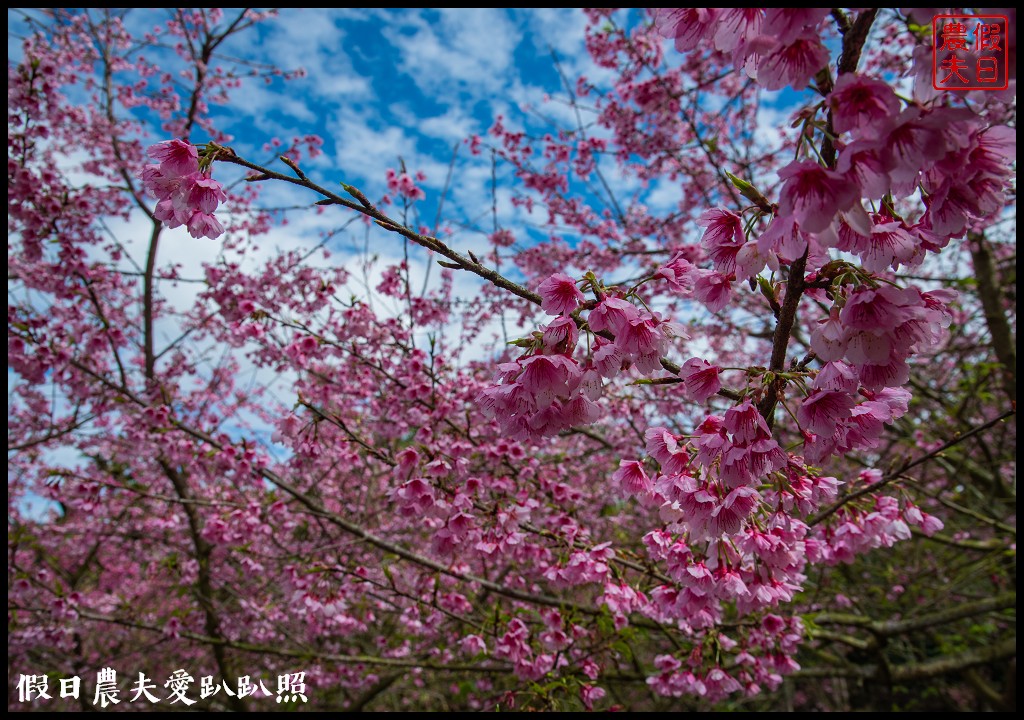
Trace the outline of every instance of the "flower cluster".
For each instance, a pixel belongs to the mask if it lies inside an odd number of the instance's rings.
[[[909,357],[936,344],[951,319],[948,305],[955,297],[954,291],[940,290],[924,293],[915,288],[898,289],[890,285],[862,286],[841,297],[842,305],[833,307],[828,318],[821,320],[811,334],[811,349],[825,363],[814,379],[810,392],[796,412],[806,438],[805,453],[812,462],[819,462],[835,454],[843,454],[852,449],[876,449],[884,425],[892,422],[906,413],[910,396],[901,386],[910,378]]]
[[[497,379],[503,383],[484,390],[479,399],[481,409],[488,415],[497,419],[504,434],[513,439],[521,439],[536,435],[554,435],[575,425],[591,424],[599,418],[601,412],[594,401],[602,394],[600,376],[592,369],[585,370],[572,358],[559,354],[534,354],[499,366]]]
[[[903,108],[893,88],[881,80],[854,72],[840,74],[827,99],[832,118],[832,130],[843,139],[836,146],[840,151],[836,167],[824,167],[816,161],[797,159],[778,172],[784,182],[780,195],[777,221],[811,234],[826,247],[835,246],[839,218],[865,239],[848,249],[860,255],[874,272],[890,264],[919,264],[925,250],[939,250],[949,238],[961,234],[972,220],[990,217],[1003,206],[1015,152],[1015,133],[1009,127],[989,127],[966,109],[914,105]],[[788,85],[801,90],[827,64],[828,54],[819,37],[818,27],[828,14],[826,9],[659,9],[654,20],[662,36],[674,38],[677,50],[688,51],[704,46],[725,54],[768,90],[777,90]],[[773,252],[783,259],[799,257],[809,238],[784,232],[781,226],[761,238],[755,247],[745,243],[738,216],[726,210],[710,210],[700,219],[709,229],[704,240],[717,272],[742,278],[758,272]],[[916,227],[883,220],[887,227],[879,229],[862,207],[860,199],[903,198],[916,194],[922,188],[927,214]],[[785,248],[786,239],[796,239],[795,247]]]
[[[941,337],[943,328],[950,324],[948,304],[957,296],[953,290],[939,290],[923,293],[915,287],[900,289],[887,284],[876,287],[862,285],[852,291],[833,307],[828,318],[822,320],[811,334],[811,349],[825,363],[846,359],[857,370],[857,380],[867,389],[873,391],[904,384],[909,374],[907,360],[911,354],[933,346]]]
[[[603,377],[614,378],[622,368],[632,364],[642,373],[651,374],[661,367],[661,358],[665,355],[671,338],[679,337],[684,339],[688,337],[680,325],[662,320],[657,313],[639,308],[622,298],[612,296],[604,298],[591,312],[588,319],[589,328],[595,333],[608,332],[615,338],[608,342],[598,341],[594,356],[594,364]]]
[[[227,199],[220,183],[212,179],[207,171],[201,171],[197,146],[177,139],[155,144],[147,150],[147,154],[158,162],[143,169],[141,175],[146,191],[158,201],[153,215],[171,229],[184,225],[193,237],[215,239],[224,233],[224,228],[213,214],[221,202]]]
[[[416,173],[415,179],[406,172],[397,173],[393,168],[388,168],[386,172],[386,180],[388,191],[400,197],[413,201],[425,199],[426,195],[422,188],[416,185],[416,182],[422,182],[426,180],[426,175],[421,172]]]
[[[680,325],[663,320],[657,313],[637,307],[622,296],[607,294],[590,310],[585,326],[594,334],[593,354],[585,365],[573,357],[579,338],[579,328],[572,314],[584,307],[584,296],[573,279],[563,273],[556,273],[545,280],[539,287],[543,311],[558,317],[541,330],[527,355],[499,366],[496,385],[484,391],[478,400],[485,413],[498,419],[504,432],[517,439],[538,435],[554,435],[573,426],[593,423],[602,415],[596,401],[602,396],[602,379],[616,378],[623,369],[633,366],[642,373],[649,374],[659,369],[672,337],[687,337]]]
[[[579,338],[578,328],[570,314],[582,304],[584,297],[571,278],[561,273],[551,276],[540,285],[542,307],[547,313],[559,316],[541,332],[539,345],[532,348],[530,354],[499,366],[497,380],[502,383],[484,390],[479,399],[482,410],[488,415],[498,419],[503,432],[516,440],[536,435],[553,435],[579,424],[589,424],[597,420],[600,414],[595,401],[601,396],[601,377],[593,368],[584,368],[572,357]]]
[[[694,50],[700,45],[711,45],[718,51],[732,55],[734,65],[745,70],[768,90],[780,90],[788,85],[801,90],[829,60],[829,53],[820,40],[816,27],[828,14],[828,10],[821,8],[770,8],[766,10],[759,8],[684,8],[659,10],[654,20],[662,34],[675,40],[676,49],[682,51]]]

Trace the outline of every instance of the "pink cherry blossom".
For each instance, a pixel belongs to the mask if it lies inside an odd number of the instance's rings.
[[[558,397],[568,397],[570,393],[570,381],[580,373],[577,365],[569,359],[561,356],[537,355],[528,358],[522,363],[523,371],[518,380],[523,389],[532,396],[539,407],[547,406]]]
[[[572,319],[565,316],[560,316],[548,324],[542,333],[545,346],[549,351],[571,354],[578,342],[579,334],[576,324]]]
[[[831,225],[837,213],[850,208],[855,200],[855,189],[838,173],[823,168],[815,162],[806,161],[792,163],[778,172],[779,176],[786,180],[780,195],[780,213],[785,216],[792,216],[799,222],[801,229],[810,232],[821,232]]]
[[[780,43],[787,44],[803,33],[805,28],[815,26],[830,13],[826,8],[767,8],[764,20],[762,24],[761,32],[776,39]]]
[[[582,684],[580,690],[580,698],[587,710],[593,710],[594,703],[605,697],[606,691],[600,687],[587,684]]]
[[[227,199],[221,184],[206,175],[196,174],[187,177],[183,188],[183,204],[187,207],[196,209],[207,214],[211,214],[217,209],[218,205]]]
[[[852,132],[856,136],[872,139],[877,138],[879,133],[884,132],[888,122],[898,114],[900,107],[895,93],[889,85],[884,82],[852,73],[840,75],[828,100],[833,112],[833,126],[836,132]]]
[[[210,239],[217,239],[220,235],[224,233],[224,228],[218,220],[211,214],[200,212],[195,212],[187,222],[187,227],[192,237],[197,238],[206,237]]]
[[[195,146],[184,141],[175,139],[161,142],[151,146],[147,150],[147,156],[159,161],[159,166],[163,172],[170,176],[183,177],[197,173],[199,169],[197,150]]]
[[[623,299],[614,297],[610,297],[601,301],[591,312],[588,318],[589,327],[596,332],[609,331],[617,336],[622,335],[633,322],[643,322],[640,313],[634,305]],[[624,351],[628,352],[624,347],[620,345]]]
[[[895,161],[884,149],[880,142],[857,140],[843,149],[836,170],[859,188],[862,196],[871,199],[879,199],[888,193],[891,187],[890,172],[894,169]]]
[[[539,291],[543,299],[542,307],[549,315],[567,315],[577,308],[583,301],[584,297],[570,277],[561,273],[556,273],[543,282],[540,286]]]
[[[692,293],[694,283],[700,271],[693,264],[677,252],[669,262],[659,267],[654,273],[654,277],[665,279],[674,291],[683,295],[688,295]]]
[[[714,39],[716,50],[729,51],[759,35],[764,15],[764,10],[759,8],[725,8],[718,11],[717,20],[717,28]]]
[[[817,434],[832,435],[838,423],[849,416],[849,411],[853,408],[855,401],[848,393],[835,391],[819,390],[808,396],[800,406],[797,412],[797,416],[803,427]]]
[[[618,470],[613,474],[612,478],[624,492],[630,495],[636,495],[649,492],[654,488],[641,463],[637,461],[630,461],[622,460]]]
[[[916,241],[900,221],[889,219],[886,223],[884,218],[874,221],[870,237],[866,237],[858,233],[845,224],[840,227],[838,249],[848,251],[859,255],[863,261],[865,269],[875,272],[882,272],[888,269],[897,269],[901,264],[909,264],[915,259],[917,252]]]
[[[663,427],[652,427],[645,431],[646,450],[660,465],[663,471],[668,474],[678,474],[683,472],[689,464],[690,456],[685,447],[680,444],[678,438]]]
[[[655,17],[655,23],[663,37],[674,38],[676,50],[683,52],[695,49],[700,43],[712,40],[718,13],[718,9],[698,8],[685,8],[681,9],[659,9]]]
[[[733,434],[734,440],[739,443],[750,443],[771,435],[767,425],[755,406],[749,400],[745,400],[726,411],[724,418],[724,428]]]
[[[833,308],[830,312],[829,317],[819,321],[811,335],[811,348],[822,361],[830,362],[842,359],[845,355],[848,342],[847,332],[841,320],[838,308]]]
[[[742,219],[730,210],[708,210],[700,216],[699,223],[707,228],[702,238],[702,244],[713,262],[717,271],[727,274],[734,271],[736,266],[736,254],[745,243],[745,238],[742,225]]]
[[[778,90],[788,86],[798,89],[804,89],[817,72],[826,66],[829,56],[827,49],[821,43],[816,33],[806,32],[787,43],[774,46],[762,51],[757,67],[757,78],[759,83],[769,90]]]
[[[695,298],[705,304],[709,311],[717,312],[723,309],[728,304],[731,297],[731,284],[727,276],[713,271],[703,271],[695,283],[694,292]]]
[[[691,358],[682,365],[680,375],[684,381],[684,386],[688,395],[697,402],[704,402],[719,391],[721,387],[719,377],[720,369],[700,358]]]

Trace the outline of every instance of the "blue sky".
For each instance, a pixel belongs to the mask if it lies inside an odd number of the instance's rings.
[[[246,143],[257,149],[271,136],[286,138],[312,132],[325,138],[324,155],[304,168],[326,185],[342,181],[359,186],[372,198],[384,193],[384,171],[403,160],[410,171],[424,171],[427,199],[419,205],[424,224],[432,224],[453,151],[458,146],[457,168],[444,207],[444,217],[455,234],[448,241],[459,250],[485,247],[481,232],[491,230],[491,162],[488,154],[472,157],[462,142],[471,134],[485,135],[497,115],[505,116],[513,128],[526,121],[539,128],[538,112],[565,126],[574,119],[565,103],[546,101],[562,89],[551,55],[554,50],[568,75],[607,78],[609,71],[594,67],[584,49],[585,16],[579,9],[317,10],[282,10],[279,17],[260,26],[258,45],[239,48],[250,57],[286,68],[305,67],[308,77],[269,85],[251,83],[236,91],[234,103],[223,116],[222,128],[236,136],[239,151]],[[542,225],[548,217],[540,210],[533,219],[511,204],[511,185],[501,181],[498,193],[499,222],[518,231]],[[341,219],[337,212],[326,218],[303,212],[289,214],[289,224],[300,231],[310,231]],[[402,249],[396,237],[379,232],[375,247],[385,263],[398,259]],[[308,194],[267,185],[275,206],[313,201]],[[464,296],[475,294],[477,278],[458,272],[456,292]],[[362,250],[361,238],[340,236],[334,249],[342,253]],[[413,276],[424,274],[428,258],[420,251],[412,259]],[[508,177],[509,169],[499,167],[499,178]]]
[[[324,138],[326,155],[318,166],[345,175],[348,181],[383,187],[384,170],[402,156],[410,167],[427,172],[427,189],[441,189],[453,144],[473,133],[484,134],[497,114],[519,118],[527,104],[553,116],[567,116],[560,105],[544,106],[544,95],[561,91],[550,53],[557,52],[570,78],[582,71],[595,77],[608,74],[591,64],[582,44],[585,19],[581,10],[556,8],[522,9],[282,9],[279,16],[233,38],[223,48],[223,54],[292,69],[305,67],[308,77],[283,83],[247,82],[233,93],[231,106],[213,110],[222,128],[234,135],[239,148],[258,148],[269,138],[317,133]],[[166,9],[133,9],[125,22],[135,32],[146,31],[170,17]],[[9,59],[19,59],[24,26],[22,11],[9,10]]]
[[[397,166],[400,156],[410,169],[425,171],[429,197],[424,209],[431,208],[444,184],[453,147],[472,133],[485,134],[497,115],[521,120],[527,107],[568,119],[564,105],[545,102],[545,97],[562,89],[550,55],[553,48],[572,77],[581,71],[605,75],[591,65],[583,46],[584,15],[577,9],[343,10],[282,10],[280,17],[261,28],[259,45],[250,49],[253,56],[288,68],[305,67],[307,78],[268,86],[250,85],[241,89],[224,127],[241,141],[274,135],[285,137],[314,131],[325,139],[325,154],[316,168],[364,188],[371,196],[383,190],[384,169]],[[455,219],[473,221],[477,208],[491,205],[483,190],[489,187],[490,164],[486,158],[471,159],[463,147],[448,210]],[[236,116],[237,108],[264,108],[250,118]]]

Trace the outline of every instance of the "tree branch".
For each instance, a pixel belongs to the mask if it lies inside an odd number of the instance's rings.
[[[826,509],[808,519],[807,524],[813,527],[829,517],[851,501],[877,490],[897,479],[907,471],[938,455],[943,451],[957,444],[994,426],[1015,414],[1015,410],[1009,410],[996,418],[948,441],[941,446],[905,464],[897,470],[889,473],[879,480],[847,495]]]
[[[990,248],[983,233],[968,233],[968,239],[978,290],[978,294],[982,304],[985,319],[991,337],[992,347],[1002,367],[1003,388],[1012,406],[1016,404],[1016,357],[1015,340],[1005,313],[1005,301],[996,279],[996,273]]]

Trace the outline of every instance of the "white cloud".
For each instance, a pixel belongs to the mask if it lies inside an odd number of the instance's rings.
[[[452,106],[444,113],[440,115],[418,118],[416,125],[420,132],[427,137],[453,142],[459,142],[482,130],[479,126],[479,122],[460,106]]]
[[[521,29],[510,21],[507,10],[494,8],[448,8],[429,11],[417,14],[389,14],[390,25],[383,33],[398,53],[400,69],[409,75],[421,90],[428,93],[440,91],[450,93],[456,89],[467,87],[474,92],[486,91],[495,92],[503,88],[508,76],[515,68],[514,53],[522,35]],[[429,16],[436,12],[439,17],[435,24]]]
[[[400,156],[404,161],[410,171],[422,171],[432,178],[443,178],[444,162],[418,151],[418,136],[410,130],[395,126],[388,126],[379,129],[371,125],[371,118],[342,112],[331,126],[337,151],[335,157],[335,171],[339,176],[338,181],[356,183],[361,178],[368,180],[379,188],[383,188],[386,168],[398,168]],[[371,189],[363,187],[365,193]]]
[[[269,57],[284,69],[306,68],[307,78],[290,82],[282,95],[283,105],[292,106],[301,98],[315,98],[319,101],[339,105],[356,100],[373,99],[369,79],[356,74],[346,49],[347,35],[343,25],[346,21],[367,19],[370,14],[359,9],[341,8],[282,9],[278,17],[267,24],[268,31],[259,43],[251,47],[250,52],[265,63]]]

